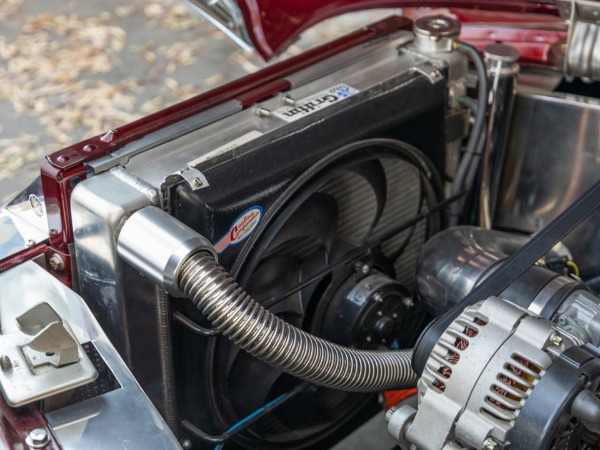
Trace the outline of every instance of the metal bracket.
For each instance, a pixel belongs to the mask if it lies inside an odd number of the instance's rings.
[[[600,38],[600,2],[588,0],[558,0],[557,5],[562,19],[569,24],[569,32],[565,60],[565,75],[570,78],[580,77],[584,82],[591,82],[600,80]]]
[[[0,387],[8,404],[17,407],[62,393],[93,381],[97,376],[97,371],[75,338],[71,329],[61,318],[48,303],[40,303],[15,319],[20,330],[0,336],[0,349],[3,354],[0,375]]]
[[[412,67],[410,69],[411,72],[415,72],[427,77],[431,84],[435,84],[445,79],[443,75],[436,67],[429,63],[425,63],[418,66]]]
[[[187,182],[193,191],[209,187],[209,184],[207,179],[203,173],[197,169],[193,168],[185,168],[172,175],[176,176],[178,175],[182,178]]]

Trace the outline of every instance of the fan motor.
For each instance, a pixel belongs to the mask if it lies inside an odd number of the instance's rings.
[[[326,339],[351,347],[376,349],[380,346],[392,348],[404,348],[406,337],[413,338],[407,331],[412,329],[411,323],[418,320],[417,316],[421,310],[416,304],[406,288],[400,283],[388,276],[378,271],[371,271],[369,264],[357,263],[357,274],[362,274],[366,267],[369,273],[362,278],[358,275],[351,275],[335,293],[329,302],[320,324],[319,334]]]

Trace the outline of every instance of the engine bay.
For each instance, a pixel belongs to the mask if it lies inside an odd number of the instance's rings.
[[[31,448],[257,448],[328,449],[377,414],[385,413],[388,431],[402,449],[592,449],[600,443],[600,337],[599,260],[598,100],[546,88],[562,77],[538,67],[518,67],[519,51],[505,44],[491,44],[480,52],[460,39],[461,23],[446,16],[430,15],[414,21],[396,16],[149,118],[49,155],[39,180],[3,209],[3,224],[15,223],[9,256],[0,258],[0,322],[2,414],[10,424],[2,442],[26,442]],[[39,435],[16,425],[21,416],[30,418]],[[47,236],[40,232],[39,218],[48,222]],[[25,237],[23,223],[37,231]]]

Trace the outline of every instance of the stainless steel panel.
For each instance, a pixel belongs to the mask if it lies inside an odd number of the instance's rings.
[[[81,449],[114,448],[136,450],[155,448],[166,449],[180,449],[178,442],[125,365],[81,298],[33,262],[26,262],[0,275],[0,288],[3,294],[0,298],[0,316],[2,320],[2,331],[6,333],[16,330],[15,318],[40,302],[41,297],[70,325],[76,338],[81,342],[92,341],[97,349],[120,383],[121,388],[88,400],[50,412],[46,416],[61,445],[64,450]]]
[[[530,233],[537,232],[552,220],[600,178],[600,105],[595,101],[558,94],[540,95],[521,92],[516,99],[498,201],[498,208],[495,219],[495,226]],[[600,275],[600,234],[598,230],[600,223],[600,211],[597,211],[563,241],[571,251],[574,259],[579,265],[583,279]]]

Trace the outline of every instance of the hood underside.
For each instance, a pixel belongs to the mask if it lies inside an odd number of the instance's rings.
[[[346,13],[369,9],[384,8],[404,8],[404,14],[409,16],[420,15],[419,10],[431,11],[431,8],[442,9],[449,15],[460,16],[462,22],[474,25],[529,29],[535,28],[552,31],[564,31],[564,27],[558,16],[555,1],[465,0],[460,1],[436,0],[269,0],[186,0],[194,9],[206,16],[246,49],[254,49],[266,59],[270,59],[285,49],[305,30],[321,21]]]

